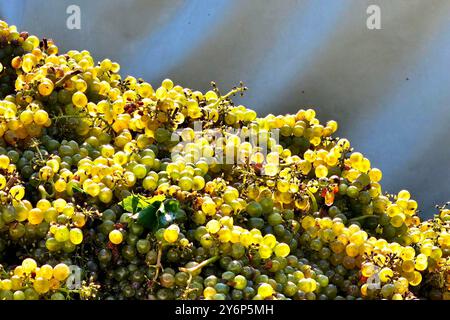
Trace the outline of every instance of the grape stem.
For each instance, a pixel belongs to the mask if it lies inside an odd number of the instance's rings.
[[[47,197],[51,197],[55,194],[54,193],[50,194],[46,191],[44,186],[42,185],[43,184],[39,185],[38,189],[41,193],[41,195],[42,199],[46,199]]]
[[[355,222],[359,221],[364,220],[371,217],[377,219],[379,219],[379,216],[375,215],[364,215],[366,216],[362,216],[355,218],[350,219],[349,222]]]
[[[73,293],[79,293],[80,290],[76,289],[72,290],[67,288],[59,288],[58,291],[64,293],[66,295],[66,299],[68,300],[72,300],[72,298],[70,294]]]
[[[39,156],[41,161],[44,161],[44,158],[39,148],[37,142],[34,146]]]
[[[54,117],[52,117],[52,120],[57,121],[61,119],[71,119],[73,118],[78,119],[82,119],[86,117],[86,115],[64,115],[62,114]],[[107,120],[100,116],[95,116],[97,117],[91,117],[92,121],[95,122],[96,120],[100,120],[101,121],[106,125],[107,129],[113,130],[112,126],[111,125]]]
[[[76,75],[82,73],[82,70],[78,69],[70,72],[65,75],[55,83],[55,87],[57,87],[63,85],[67,80]]]
[[[8,274],[4,268],[3,265],[0,265],[0,275],[2,275],[2,277],[7,277],[8,275]]]
[[[11,176],[13,177],[10,177],[5,187],[5,189],[10,189],[14,184],[15,183],[19,180],[16,176]]]
[[[194,267],[188,268],[180,267],[179,270],[183,272],[187,272],[190,274],[191,274],[207,265],[211,263],[213,263],[219,259],[219,256],[215,256],[203,261]]]
[[[213,108],[217,106],[221,102],[225,100],[229,97],[239,92],[243,92],[245,89],[245,87],[237,87],[232,90],[225,95],[224,96],[220,96],[211,106]]]
[[[309,195],[312,203],[312,206],[313,212],[317,212],[318,210],[317,200],[316,199],[312,192],[307,189],[306,190],[307,194]]]
[[[206,260],[193,267],[189,268],[180,267],[179,270],[183,272],[187,272],[189,275],[189,277],[186,283],[185,295],[187,295],[189,291],[192,291],[189,288],[193,277],[193,273],[198,270],[211,263],[213,263],[219,259],[219,256],[214,256]]]
[[[158,252],[157,256],[156,269],[155,274],[153,278],[153,283],[156,282],[157,279],[159,275],[159,272],[162,267],[161,263],[162,253],[162,243],[160,242],[158,246]]]

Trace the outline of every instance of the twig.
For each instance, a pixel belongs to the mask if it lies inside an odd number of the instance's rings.
[[[306,191],[309,196],[311,200],[312,204],[313,213],[318,211],[318,207],[316,198],[315,197],[312,192],[307,189],[306,190]]]
[[[380,216],[376,215],[364,215],[362,216],[350,219],[349,222],[355,222],[359,221],[369,218],[373,217],[371,218],[379,219]]]
[[[153,283],[156,282],[157,279],[159,275],[159,271],[162,267],[161,263],[162,251],[162,243],[160,242],[159,244],[157,257],[156,268],[155,274],[153,278]]]
[[[57,87],[63,85],[66,81],[72,77],[81,73],[83,72],[81,71],[83,70],[77,69],[70,72],[65,75],[55,83],[55,87]]]
[[[241,92],[241,93],[247,89],[244,87],[237,87],[232,90],[225,95],[224,96],[220,96],[210,107],[214,108],[215,107],[221,102],[225,100],[229,97],[239,92]]]
[[[219,256],[214,256],[206,260],[193,267],[189,268],[180,267],[179,270],[183,272],[187,272],[191,274],[207,265],[211,263],[213,263],[219,259]]]

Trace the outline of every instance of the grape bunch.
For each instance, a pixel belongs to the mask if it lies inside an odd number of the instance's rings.
[[[119,64],[108,59],[96,63],[88,51],[71,50],[61,55],[53,40],[36,38],[0,20],[0,299],[142,299],[267,300],[450,299],[450,210],[442,205],[433,219],[422,221],[418,214],[418,204],[405,189],[393,195],[384,192],[381,185],[382,173],[362,154],[352,148],[349,140],[336,136],[338,125],[333,119],[322,125],[313,109],[301,109],[296,114],[259,116],[251,109],[233,103],[232,97],[247,90],[242,83],[223,95],[215,84],[205,93],[185,88],[166,78],[157,88],[134,76],[121,77]]]

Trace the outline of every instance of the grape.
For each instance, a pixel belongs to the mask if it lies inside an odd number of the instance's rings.
[[[220,222],[219,222],[216,220],[210,220],[206,225],[206,230],[210,233],[214,234],[218,232],[220,228]]]
[[[181,189],[181,190],[185,191],[189,191],[193,186],[193,180],[189,177],[182,177],[179,181],[179,185]]]
[[[107,187],[103,188],[98,192],[98,197],[101,202],[106,203],[106,204],[111,202],[113,198],[113,192]]]
[[[70,273],[70,270],[68,266],[62,263],[60,263],[53,268],[53,274],[54,278],[60,281],[62,281],[66,280]]]
[[[66,300],[63,294],[59,292],[56,292],[51,295],[51,300]]]
[[[10,160],[8,156],[4,155],[0,155],[0,169],[7,169],[10,163]]]
[[[70,239],[70,232],[68,228],[65,226],[58,226],[54,234],[55,239],[59,242],[64,242]]]
[[[87,98],[83,92],[78,91],[74,93],[72,97],[72,103],[77,107],[82,108],[86,106],[88,101]]]
[[[138,179],[142,179],[146,176],[147,172],[146,167],[143,165],[138,164],[133,167],[133,173]]]
[[[35,260],[31,258],[26,258],[28,259],[23,260],[22,264],[23,272],[29,274],[34,271],[37,267],[37,264]]]
[[[328,169],[323,165],[319,165],[319,166],[315,168],[315,173],[318,178],[323,178],[327,176],[328,174]]]
[[[176,242],[179,236],[179,232],[180,230],[178,226],[173,224],[164,230],[164,238],[167,242],[172,243]]]
[[[270,258],[272,254],[272,250],[269,246],[265,245],[261,245],[259,248],[259,253],[261,257],[261,258],[265,259]]]
[[[112,230],[109,234],[109,239],[112,243],[117,245],[118,244],[122,243],[123,239],[123,237],[122,233],[118,230]]]
[[[258,288],[258,295],[260,295],[263,299],[269,297],[273,295],[273,287],[266,283],[262,283]]]
[[[288,245],[284,243],[281,243],[276,245],[274,251],[277,257],[285,257],[289,255],[290,251],[290,249]]]
[[[18,290],[14,292],[13,297],[14,300],[25,300],[26,298],[25,293],[23,291],[19,290]]]
[[[71,242],[76,245],[81,243],[83,240],[83,235],[82,231],[78,228],[72,228],[69,233],[69,237]],[[56,233],[55,236],[56,238]]]
[[[168,79],[164,79],[162,83],[162,87],[166,89],[167,90],[169,90],[173,88],[174,84],[172,81],[173,80]]]
[[[248,204],[247,205],[246,210],[250,216],[254,217],[258,217],[261,216],[263,210],[262,205],[255,201],[253,201]]]
[[[359,195],[359,191],[358,191],[357,187],[353,186],[349,186],[347,189],[346,194],[351,198],[355,198]]]
[[[31,124],[34,120],[34,115],[32,111],[27,109],[23,111],[22,111],[19,117],[20,121],[25,125],[27,125]]]
[[[28,221],[32,224],[36,225],[39,224],[43,221],[44,217],[44,214],[41,209],[35,208],[28,212]]]
[[[39,277],[35,279],[33,286],[34,290],[39,294],[44,294],[48,292],[50,288],[50,285],[48,279],[45,279],[41,277]]]
[[[46,265],[42,265],[39,269],[39,275],[45,279],[51,280],[50,279],[52,278],[53,274],[53,267],[47,264]]]
[[[41,81],[38,86],[38,90],[41,95],[46,96],[50,95],[52,93],[54,86],[52,81],[47,79],[45,79]]]
[[[141,239],[137,241],[136,245],[137,249],[140,254],[145,254],[150,251],[151,247],[151,245],[149,241],[145,239]]]

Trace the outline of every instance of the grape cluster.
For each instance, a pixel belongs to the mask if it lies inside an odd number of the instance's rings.
[[[40,39],[0,21],[0,299],[181,299],[232,300],[423,299],[450,299],[450,210],[443,205],[434,219],[422,222],[417,214],[418,204],[405,189],[394,196],[382,191],[382,172],[360,153],[353,150],[348,139],[334,136],[339,126],[334,120],[321,125],[313,109],[300,109],[297,114],[259,117],[254,110],[233,103],[231,97],[246,90],[242,83],[223,95],[214,83],[207,93],[184,88],[165,78],[158,88],[132,76],[121,78],[119,64],[108,59],[96,63],[88,51],[70,51],[61,55],[52,40]]]
[[[35,300],[47,298],[53,300],[65,300],[65,296],[60,292],[66,290],[65,285],[65,280],[70,276],[70,269],[65,263],[59,263],[53,267],[48,264],[38,266],[35,260],[31,258],[25,258],[22,263],[9,272],[5,270],[1,270],[3,274],[0,277],[0,296],[2,300]]]

